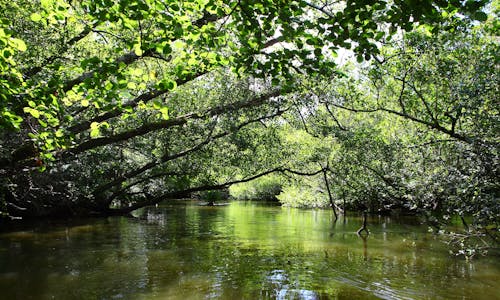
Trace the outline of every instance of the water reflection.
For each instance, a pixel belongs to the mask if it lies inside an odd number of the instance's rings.
[[[270,275],[266,277],[266,280],[263,285],[263,290],[271,292],[265,296],[266,298],[281,299],[306,299],[310,300],[319,299],[317,293],[313,291],[303,289],[299,289],[293,288],[293,284],[290,283],[288,277],[285,270],[272,270]]]
[[[470,263],[449,257],[442,243],[411,219],[397,219],[386,217],[375,217],[368,220],[371,235],[364,240],[355,234],[362,220],[354,215],[332,224],[331,211],[313,211],[261,206],[251,203],[236,203],[223,207],[207,207],[185,202],[144,209],[135,213],[138,218],[119,218],[99,219],[57,224],[41,224],[29,230],[15,230],[0,234],[0,287],[4,299],[301,299],[324,299],[328,298],[351,299],[407,299],[436,298],[495,299],[500,275],[499,262],[493,258],[480,260]]]

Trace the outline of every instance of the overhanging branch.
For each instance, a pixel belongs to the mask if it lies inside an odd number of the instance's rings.
[[[231,129],[212,136],[211,134],[205,139],[201,142],[190,148],[180,152],[173,154],[168,155],[164,155],[159,161],[153,161],[135,170],[131,171],[116,179],[98,187],[94,190],[93,194],[97,196],[101,193],[114,187],[122,184],[122,182],[139,175],[163,163],[177,159],[199,150],[206,145],[210,143],[215,140],[225,137],[232,133],[236,132],[244,127],[254,123],[257,123],[263,120],[276,117],[283,114],[286,110],[280,110],[272,114],[264,116],[244,122],[235,127]]]
[[[277,90],[266,94],[262,95],[249,101],[242,101],[219,106],[208,110],[200,114],[192,113],[172,119],[160,121],[155,123],[149,123],[133,129],[111,136],[92,139],[86,141],[77,146],[70,149],[62,156],[64,157],[69,157],[70,155],[74,155],[102,146],[112,144],[123,141],[155,131],[185,124],[191,119],[195,119],[206,118],[225,113],[236,111],[244,108],[255,107],[262,105],[269,99],[280,95],[282,90]]]

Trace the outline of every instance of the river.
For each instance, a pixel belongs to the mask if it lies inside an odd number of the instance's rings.
[[[175,201],[155,207],[146,208],[136,212],[137,218],[118,217],[65,221],[41,222],[0,233],[0,299],[290,299],[500,299],[500,263],[498,257],[483,257],[469,261],[450,255],[446,246],[439,237],[431,233],[414,218],[370,217],[367,223],[371,233],[365,240],[354,233],[360,227],[361,218],[352,216],[341,218],[333,225],[330,210],[304,210],[265,205],[254,202],[234,202],[229,205],[210,207],[187,201]]]

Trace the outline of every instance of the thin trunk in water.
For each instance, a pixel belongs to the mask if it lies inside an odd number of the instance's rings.
[[[330,190],[328,181],[327,179],[326,170],[323,170],[323,175],[324,179],[328,194],[330,203],[335,217],[334,222],[336,222],[338,218],[337,211],[335,210],[335,206],[332,195]]]
[[[362,226],[361,228],[357,230],[357,234],[361,236],[362,232],[365,232],[367,236],[368,234],[369,236],[369,231],[368,231],[366,223],[367,223],[367,213],[365,210],[363,213],[363,221]]]
[[[344,190],[342,194],[343,200],[343,208],[344,220],[346,216],[347,216],[346,207],[346,201],[345,192]]]

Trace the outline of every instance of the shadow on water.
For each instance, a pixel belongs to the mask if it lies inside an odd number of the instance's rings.
[[[500,264],[494,257],[467,262],[449,256],[443,244],[414,218],[370,217],[368,221],[370,236],[362,238],[355,234],[362,221],[361,216],[352,215],[333,224],[330,210],[301,210],[241,201],[227,206],[200,206],[195,202],[173,202],[135,212],[136,218],[119,217],[40,224],[30,228],[16,228],[0,233],[0,288],[4,299],[302,299],[457,299],[496,299],[500,274]]]

